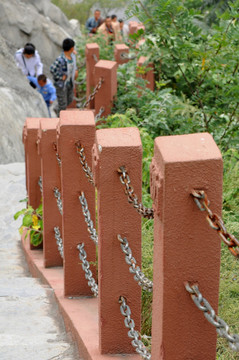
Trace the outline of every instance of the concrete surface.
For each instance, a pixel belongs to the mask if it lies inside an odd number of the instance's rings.
[[[17,229],[22,220],[14,221],[13,216],[14,213],[24,207],[25,203],[19,203],[19,200],[25,198],[25,167],[24,163],[15,163],[0,166],[0,265],[0,360],[79,360],[80,358],[73,343],[65,330],[64,325],[54,298],[53,290],[49,287],[40,283],[38,279],[35,279],[30,276],[26,267],[23,252],[20,246],[20,236]]]

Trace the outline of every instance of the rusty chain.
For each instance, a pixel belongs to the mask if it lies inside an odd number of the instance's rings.
[[[57,164],[58,162],[59,167],[61,167],[61,159],[59,155],[57,150],[57,146],[56,142],[53,142],[53,148],[56,154]]]
[[[95,62],[97,63],[99,60],[96,54],[92,54],[92,56]]]
[[[201,211],[205,211],[208,213],[207,214],[206,218],[209,223],[209,224],[213,229],[217,230],[218,233],[223,242],[228,246],[229,250],[235,257],[239,258],[239,240],[233,235],[227,232],[225,225],[221,217],[211,211],[210,207],[209,209],[210,202],[205,191],[201,190],[193,190],[191,193],[192,197],[193,195],[194,200],[198,207]]]
[[[62,216],[63,210],[63,208],[62,203],[60,190],[56,187],[55,187],[53,191],[54,191],[54,195],[57,201],[57,205],[60,213]]]
[[[139,214],[145,218],[152,219],[154,218],[154,212],[153,208],[148,208],[143,205],[143,204],[138,202],[138,198],[136,194],[134,192],[134,188],[130,185],[131,181],[126,169],[123,165],[118,170],[119,175],[120,173],[120,179],[121,183],[125,186],[125,193],[128,197],[128,202],[133,205],[133,206]]]
[[[147,278],[141,270],[139,266],[137,266],[137,263],[135,259],[132,255],[132,251],[129,245],[128,241],[126,237],[122,238],[119,234],[117,237],[121,244],[120,245],[123,252],[126,256],[125,255],[125,260],[128,265],[130,265],[129,270],[133,275],[134,273],[134,278],[143,289],[148,291],[151,292],[153,291],[153,282]]]
[[[79,197],[80,202],[82,206],[82,210],[88,229],[89,234],[90,232],[90,237],[95,244],[96,245],[98,245],[98,237],[96,229],[94,227],[93,222],[91,219],[90,210],[89,212],[87,201],[85,197],[84,192],[81,192],[81,194]]]
[[[97,94],[101,87],[104,81],[105,80],[101,77],[99,80],[98,84],[95,87],[93,91],[89,96],[87,100],[85,101],[82,107],[85,108],[89,105],[90,102],[94,99],[96,94]]]
[[[87,260],[87,256],[86,252],[84,248],[84,243],[82,243],[77,245],[77,249],[79,250],[79,257],[82,262],[82,268],[84,271],[86,280],[88,280],[88,285],[93,293],[96,298],[98,295],[98,286],[95,280],[92,275],[92,273],[90,269],[90,265],[88,261]]]
[[[64,258],[64,254],[63,241],[61,237],[61,235],[59,227],[54,227],[55,238],[57,243],[58,249],[59,252],[62,258]]]
[[[133,60],[137,58],[137,56],[135,55],[128,55],[130,54],[126,52],[122,52],[120,55],[121,60],[122,59]]]
[[[86,159],[85,153],[84,151],[84,147],[82,147],[80,140],[75,143],[75,145],[77,150],[76,150],[79,155],[80,155],[79,160],[80,158],[80,162],[82,165],[82,167],[89,182],[94,186],[95,186],[93,178],[93,175],[91,169],[88,165]]]
[[[124,322],[125,326],[129,329],[128,334],[129,338],[133,339],[131,342],[137,353],[145,359],[147,360],[151,360],[151,355],[146,347],[143,342],[139,339],[140,335],[138,331],[135,330],[135,323],[133,319],[131,317],[131,312],[130,308],[127,304],[126,300],[122,295],[119,300],[121,314],[125,317]]]
[[[95,122],[97,122],[101,117],[105,110],[105,109],[102,105],[98,113],[95,117]]]
[[[216,327],[216,330],[219,336],[224,338],[228,341],[229,345],[230,348],[234,351],[239,351],[239,335],[235,334],[230,334],[230,330],[228,324],[222,319],[218,316],[216,314],[214,310],[209,303],[202,295],[197,285],[190,286],[189,283],[186,283],[185,286],[186,289],[190,294],[193,301],[199,310],[203,311],[205,317],[209,323]]]
[[[39,184],[41,195],[43,192],[42,182],[42,178],[40,175],[38,182],[38,186]]]

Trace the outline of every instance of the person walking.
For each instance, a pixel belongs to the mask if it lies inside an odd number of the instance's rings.
[[[58,56],[54,62],[50,67],[50,71],[53,77],[54,83],[56,90],[57,97],[58,103],[57,115],[59,116],[60,111],[66,109],[69,104],[73,101],[74,91],[74,82],[78,75],[76,64],[75,47],[74,49],[75,44],[74,40],[70,38],[65,38],[62,44],[63,51],[60,56]]]

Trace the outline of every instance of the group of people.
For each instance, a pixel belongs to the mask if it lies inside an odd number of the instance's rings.
[[[99,34],[103,34],[108,40],[109,38],[109,43],[113,41],[128,41],[129,29],[128,25],[124,23],[125,22],[121,19],[117,20],[117,16],[115,15],[108,16],[104,19],[101,18],[101,14],[100,10],[96,9],[94,13],[94,16],[88,19],[86,23],[86,29],[88,32],[90,36],[92,36],[97,33]]]
[[[76,57],[75,44],[74,40],[70,38],[66,38],[62,44],[62,52],[50,67],[50,71],[53,77],[54,86],[52,83],[43,73],[43,65],[39,54],[35,47],[32,43],[28,43],[22,48],[15,53],[15,59],[17,66],[28,79],[31,86],[40,92],[44,99],[48,109],[49,117],[51,117],[50,106],[57,98],[58,102],[57,115],[58,117],[61,110],[65,110],[69,104],[73,101],[74,91],[74,82],[78,75],[76,64]]]

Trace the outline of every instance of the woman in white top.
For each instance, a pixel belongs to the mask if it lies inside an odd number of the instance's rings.
[[[36,77],[42,74],[43,72],[43,65],[41,62],[41,60],[37,50],[36,50],[34,45],[30,43],[27,43],[24,47],[16,51],[15,56],[15,60],[18,68],[20,68],[23,74],[27,76],[32,76]]]

